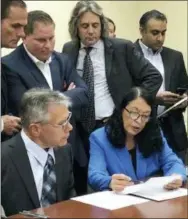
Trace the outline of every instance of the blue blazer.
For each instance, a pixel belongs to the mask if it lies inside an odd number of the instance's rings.
[[[120,149],[116,148],[111,144],[107,138],[104,127],[93,132],[90,137],[90,157],[88,173],[88,177],[89,183],[93,189],[98,190],[104,190],[109,188],[109,184],[111,180],[111,176],[114,174],[119,174],[119,173],[127,175],[134,180],[142,180],[153,175],[160,170],[162,170],[164,175],[170,175],[176,173],[182,175],[184,180],[186,179],[186,175],[185,168],[182,162],[172,151],[168,145],[165,138],[163,136],[163,147],[162,151],[157,153],[153,153],[150,157],[144,158],[138,148],[136,148],[136,173],[135,173],[129,153],[126,147]]]
[[[7,69],[6,73],[8,88],[8,105],[9,111],[13,114],[17,116],[19,112],[20,103],[23,93],[32,88],[39,87],[43,87],[50,88],[45,78],[42,73],[36,65],[31,59],[26,52],[22,44],[16,48],[13,52],[6,56],[2,58],[2,62]],[[50,64],[51,76],[52,76],[53,90],[57,90],[62,92],[71,98],[73,104],[72,108],[79,111],[81,107],[84,107],[88,104],[87,87],[85,83],[82,79],[77,73],[72,63],[69,59],[67,55],[59,53],[54,51],[52,54],[52,60]],[[68,90],[64,87],[65,83],[67,88],[71,82],[75,82],[76,88],[71,90]]]

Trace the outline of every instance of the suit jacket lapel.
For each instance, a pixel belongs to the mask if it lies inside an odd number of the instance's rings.
[[[161,55],[164,67],[164,72],[165,88],[167,90],[169,90],[170,86],[171,69],[171,63],[168,59],[168,54],[166,54],[166,51],[164,47],[163,48],[163,49],[161,53]],[[139,40],[138,39],[135,43],[136,48],[144,55],[142,50],[139,44]]]
[[[7,106],[8,108],[7,103],[7,82],[5,69],[7,68],[5,66],[2,62],[1,69],[1,105],[2,103],[1,110],[2,110],[1,113],[3,115],[8,113],[7,110]]]
[[[137,169],[136,167],[137,173],[137,177],[140,179],[145,179],[146,175],[147,164],[146,160],[147,162],[147,158],[144,158],[140,151],[139,151],[137,147],[136,157],[137,159],[137,165],[136,163]]]
[[[62,172],[62,168],[67,168],[65,167],[64,167],[62,161],[63,161],[63,157],[61,156],[63,156],[58,149],[59,148],[55,148],[54,150],[55,160],[56,158],[55,165],[56,178],[57,188],[57,201],[62,201],[63,199],[62,194],[63,196],[63,186],[64,188],[63,181],[63,177],[67,177],[68,176],[63,176]]]
[[[135,43],[134,43],[138,51],[141,52],[141,53],[144,57],[144,54],[141,47],[140,48],[139,39],[137,39]]]
[[[112,64],[112,59],[113,51],[114,51],[112,47],[112,43],[107,39],[104,39],[104,46],[105,52],[104,50],[105,54],[105,62],[106,74],[107,78],[110,76]]]
[[[14,153],[11,153],[11,157],[20,176],[23,181],[23,183],[35,207],[38,208],[40,205],[37,191],[33,175],[29,160],[25,146],[20,134],[18,134],[15,139],[15,146],[10,145],[14,151]],[[16,172],[15,174],[17,174]]]
[[[171,63],[168,58],[168,54],[166,54],[166,51],[164,47],[161,53],[161,56],[163,61],[164,69],[164,75],[165,85],[165,89],[168,90],[170,89],[170,83],[171,71],[172,65],[171,67],[172,63]]]
[[[75,68],[77,66],[77,62],[80,46],[80,45],[79,41],[74,41],[72,44],[72,46],[68,52],[69,55],[73,61]]]
[[[61,69],[60,68],[59,63],[54,55],[52,55],[52,60],[49,66],[50,66],[51,75],[52,79],[53,89],[55,90],[59,90],[63,89],[63,84],[61,84],[62,81],[60,73]]]
[[[19,65],[19,72],[23,74],[27,75],[27,78],[30,74],[31,77],[35,79],[35,81],[37,81],[41,86],[49,88],[49,86],[44,76],[37,66],[36,65],[31,59],[26,52],[23,46],[24,45],[21,45],[20,50],[21,54],[24,59],[24,64]]]
[[[119,160],[119,164],[121,165],[122,171],[125,174],[129,176],[134,180],[138,179],[137,178],[134,170],[134,166],[133,168],[131,157],[127,149],[125,148],[119,149],[115,148],[115,151],[117,156]]]

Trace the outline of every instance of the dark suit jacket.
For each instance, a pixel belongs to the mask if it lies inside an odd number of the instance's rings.
[[[9,69],[6,73],[9,93],[8,97],[9,99],[9,109],[16,117],[19,113],[19,108],[21,99],[24,92],[32,88],[39,87],[43,87],[50,88],[45,78],[42,73],[27,54],[23,46],[24,45],[20,45],[10,54],[2,58],[2,63]],[[61,91],[72,99],[73,109],[79,109],[84,106],[88,104],[87,93],[87,88],[84,82],[80,77],[72,66],[71,62],[66,55],[62,55],[62,54],[54,51],[52,54],[52,61],[50,64],[51,74],[52,78],[53,88],[55,90]],[[64,89],[64,85],[66,82],[67,88],[71,82],[74,82],[77,88],[67,91]]]
[[[186,72],[185,66],[182,53],[178,51],[165,47],[164,46],[161,55],[165,71],[165,89],[172,92],[176,93],[178,87],[183,87],[188,89],[188,76]],[[170,112],[165,119],[165,123],[166,124],[162,125],[163,131],[167,140],[169,144],[175,151],[179,151],[183,150],[188,147],[188,141],[184,120],[183,115],[183,111],[182,109],[178,109]],[[140,51],[142,55],[144,55],[140,46],[138,40],[134,43],[139,51]]]
[[[2,144],[1,153],[1,203],[4,209],[7,216],[20,212],[18,211],[35,209],[40,207],[37,191],[32,171],[26,149],[23,141],[19,133],[18,135],[7,141]],[[74,185],[74,181],[72,169],[72,157],[71,148],[69,145],[54,149],[55,159],[56,159],[55,166],[56,175],[57,183],[57,201],[67,200],[75,195]]]
[[[4,115],[8,113],[7,104],[7,86],[6,71],[6,65],[5,67],[2,63],[1,68],[1,115]]]
[[[50,65],[53,87],[54,90],[60,91],[71,98],[72,102],[72,106],[73,116],[71,122],[74,128],[69,138],[69,141],[72,145],[73,151],[75,158],[82,166],[86,165],[87,160],[85,152],[80,142],[80,138],[75,125],[80,118],[81,108],[86,106],[88,103],[87,91],[87,87],[85,83],[82,79],[77,73],[76,70],[67,55],[59,53],[54,51],[52,54],[52,61]],[[25,91],[37,87],[43,87],[50,88],[45,78],[42,73],[36,65],[31,59],[26,52],[23,46],[24,45],[20,45],[10,54],[2,58],[2,63],[6,66],[7,70],[6,72],[8,87],[8,104],[10,112],[17,117],[19,114],[19,110],[21,99]],[[71,90],[64,89],[65,82],[68,88],[71,82],[75,82],[76,88]]]
[[[151,94],[155,95],[160,87],[162,82],[162,78],[160,74],[157,69],[146,60],[140,53],[136,51],[134,44],[132,42],[121,39],[106,38],[104,39],[105,55],[105,61],[106,75],[109,91],[116,106],[119,106],[126,92],[130,90],[131,87],[136,86],[141,86],[146,88]],[[64,53],[68,54],[76,66],[79,52],[80,43],[76,41],[72,41],[65,44],[63,50]]]
[[[8,113],[8,92],[7,85],[6,70],[6,66],[2,64],[1,67],[1,115],[4,116],[2,115],[7,115]],[[12,136],[10,136],[6,134],[2,130],[1,135],[1,142],[2,142],[9,139]]]

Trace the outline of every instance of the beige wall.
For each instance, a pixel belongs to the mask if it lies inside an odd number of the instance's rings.
[[[184,56],[185,60],[187,60],[187,2],[185,1],[97,1],[103,9],[105,15],[111,17],[115,21],[117,28],[117,36],[135,41],[140,35],[138,30],[139,26],[138,24],[140,16],[147,10],[156,9],[160,10],[166,14],[168,18],[168,27],[167,36],[165,44],[166,45],[178,50],[182,51]],[[56,24],[56,44],[55,48],[57,51],[61,51],[63,44],[69,40],[70,40],[68,32],[68,23],[70,16],[72,10],[77,1],[26,1],[28,6],[28,10],[43,10],[50,14],[54,20]],[[12,50],[3,50],[3,55],[8,53]]]
[[[186,66],[187,66],[187,5],[187,1],[97,1],[103,9],[105,15],[113,19],[116,24],[117,28],[116,33],[118,37],[129,39],[135,41],[139,36],[139,20],[142,14],[148,10],[155,9],[159,10],[167,15],[168,21],[168,27],[166,40],[165,45],[178,50],[183,53]],[[43,10],[50,14],[54,20],[56,24],[56,44],[55,48],[57,51],[61,51],[64,43],[70,40],[68,32],[68,23],[70,16],[70,14],[77,1],[26,1],[28,6],[28,10]],[[8,54],[12,50],[2,49],[2,55]]]
[[[187,2],[185,1],[141,1],[138,3],[139,7],[137,9],[137,14],[136,16],[138,20],[143,13],[143,12],[149,10],[156,9],[166,14],[168,20],[167,31],[165,46],[167,46],[178,50],[182,52],[184,56],[184,60],[186,61],[186,67],[187,65],[187,38],[188,40],[187,31]]]

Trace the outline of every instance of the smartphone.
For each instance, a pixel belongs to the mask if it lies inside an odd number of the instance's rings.
[[[179,88],[181,87],[177,88],[176,93],[180,95],[183,95],[186,91],[187,93],[188,89],[186,88]]]

